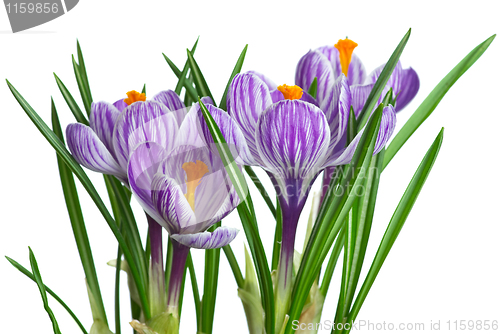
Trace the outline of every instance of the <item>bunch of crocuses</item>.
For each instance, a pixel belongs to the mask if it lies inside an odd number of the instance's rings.
[[[30,250],[31,271],[9,258],[13,265],[37,284],[55,333],[61,332],[47,298],[48,293],[67,310],[85,334],[118,333],[131,330],[121,327],[119,290],[121,269],[127,272],[132,319],[126,319],[137,333],[179,334],[184,289],[193,289],[198,333],[212,333],[215,306],[222,309],[227,305],[216,305],[218,270],[222,248],[234,274],[247,322],[231,332],[244,332],[247,325],[250,334],[317,333],[321,326],[322,310],[334,270],[341,270],[340,296],[328,296],[339,300],[331,333],[349,333],[351,328],[437,157],[443,138],[443,131],[439,132],[423,158],[395,210],[372,263],[364,263],[382,172],[417,129],[433,111],[456,80],[483,54],[495,37],[491,37],[472,50],[435,88],[416,110],[405,108],[419,91],[419,75],[411,67],[403,68],[399,59],[410,36],[409,30],[385,64],[368,72],[355,52],[356,42],[346,38],[333,45],[313,49],[299,59],[295,71],[295,83],[277,85],[262,73],[241,71],[247,48],[243,48],[218,105],[194,57],[197,43],[192,48],[182,69],[163,55],[178,79],[177,86],[152,95],[132,90],[114,102],[94,102],[80,45],[73,66],[83,104],[82,109],[57,75],[57,84],[76,120],[62,131],[55,105],[52,101],[52,127],[48,126],[8,81],[9,88],[23,109],[58,154],[57,161],[68,212],[84,270],[93,319],[93,326],[88,330],[55,292],[44,285],[34,255]],[[117,258],[109,263],[116,268],[115,329],[109,326],[73,176],[78,178],[102,214],[118,242]],[[272,254],[266,254],[259,234],[260,224],[249,191],[249,187],[257,187],[275,218],[275,234]],[[246,239],[245,264],[238,263],[230,245],[239,231],[223,225],[224,218],[234,210],[238,212]],[[199,290],[190,251],[193,247],[205,251],[203,295]],[[138,225],[131,209],[131,201],[138,201],[148,221],[148,240],[141,240]],[[89,172],[103,174],[111,207],[111,213],[87,176]],[[301,213],[310,216],[303,252],[295,250],[296,231]],[[313,182],[322,182],[320,193],[313,197],[311,212],[303,212]],[[275,187],[266,191],[253,169],[262,167]],[[399,112],[412,113],[408,121],[394,134]],[[369,268],[366,277],[361,277],[362,265]],[[191,284],[185,282],[188,272]]]

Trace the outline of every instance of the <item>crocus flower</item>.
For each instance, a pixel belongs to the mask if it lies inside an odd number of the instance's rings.
[[[357,55],[353,51],[358,44],[346,38],[345,40],[340,40],[333,46],[324,46],[310,51],[299,60],[296,70],[295,79],[296,84],[305,89],[309,88],[315,77],[317,80],[317,99],[321,107],[336,79],[343,74],[347,77],[353,97],[352,103],[356,116],[359,114],[373,86],[385,65],[385,63],[374,70],[367,77],[365,67]],[[379,100],[380,103],[389,88],[393,89],[394,96],[397,96],[397,102],[395,108],[396,113],[401,111],[415,96],[419,89],[419,79],[417,73],[411,68],[403,69],[399,60],[394,70],[386,85],[386,87]]]
[[[177,94],[169,89],[156,94],[152,100],[146,101],[146,95],[133,91],[127,92],[128,98],[120,100],[112,104],[105,102],[92,103],[89,126],[78,123],[69,125],[66,130],[68,146],[73,155],[78,162],[89,169],[105,174],[114,175],[129,187],[127,172],[130,155],[137,146],[145,142],[154,143],[167,152],[172,151],[179,140],[187,144],[198,146],[203,144],[197,133],[193,117],[187,117],[187,110]],[[149,297],[153,315],[164,311],[164,279],[162,237],[162,229],[156,219],[147,214],[151,247],[151,268],[149,290]],[[199,107],[197,103],[192,107],[194,111]],[[205,103],[211,103],[210,99],[204,98]]]
[[[283,227],[276,302],[276,315],[277,333],[283,322],[287,310],[291,291],[292,265],[296,229],[299,216],[307,198],[310,187],[319,173],[326,167],[347,164],[351,160],[362,132],[345,148],[345,136],[350,105],[352,99],[347,78],[341,75],[331,87],[328,96],[323,97],[326,102],[324,110],[319,109],[312,97],[302,92],[300,87],[283,85],[271,91],[265,81],[253,73],[237,74],[230,85],[228,96],[228,113],[210,107],[208,108],[227,142],[235,145],[239,150],[239,157],[245,164],[259,166],[266,170],[275,184],[283,216]],[[391,135],[395,125],[395,112],[393,106],[384,107],[382,121],[375,148],[375,153],[381,150]],[[206,124],[203,130],[204,138],[208,143],[212,140]]]
[[[187,112],[185,106],[176,93],[170,90],[166,90],[155,95],[151,101],[146,101],[146,95],[133,91],[127,92],[128,98],[119,100],[113,104],[104,101],[92,103],[89,121],[89,126],[79,123],[70,124],[66,130],[66,135],[69,149],[78,163],[93,171],[115,176],[127,185],[127,173],[128,159],[131,151],[138,143],[146,141],[153,141],[161,145],[168,150],[172,149],[181,124]],[[146,137],[136,129],[142,125],[150,122],[152,118],[156,119],[161,116],[161,123],[156,121],[157,131],[149,133],[152,137]]]
[[[186,116],[179,133],[175,146],[170,150],[154,142],[145,142],[138,145],[131,155],[128,164],[128,177],[130,188],[138,201],[151,219],[166,229],[171,238],[173,249],[173,258],[166,307],[158,317],[171,320],[170,315],[178,320],[178,304],[185,263],[189,248],[210,249],[223,247],[228,244],[236,237],[238,230],[227,227],[220,227],[211,232],[206,230],[230,213],[240,202],[220,157],[205,146],[197,144],[203,143],[198,135],[197,108],[192,108]],[[154,137],[148,133],[156,131],[155,119],[151,118],[151,122],[138,129],[148,137]],[[155,320],[153,316],[151,327],[155,329]],[[161,327],[162,320],[156,324]],[[160,116],[158,123],[163,123]]]

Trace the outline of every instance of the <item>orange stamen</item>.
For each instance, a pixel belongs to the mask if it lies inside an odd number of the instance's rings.
[[[134,90],[133,90],[126,93],[128,97],[129,98],[124,99],[124,102],[128,105],[130,105],[135,102],[142,101],[146,101],[146,96],[144,93],[140,93]]]
[[[339,53],[340,62],[343,74],[347,77],[349,66],[354,48],[358,46],[358,44],[347,38],[344,40],[339,40],[337,44],[333,46],[338,49]]]
[[[289,86],[285,84],[284,85],[280,85],[277,89],[282,93],[285,99],[292,100],[299,99],[301,98],[303,94],[303,90],[299,86],[293,85],[295,86]]]
[[[201,181],[201,179],[205,174],[209,172],[207,165],[203,162],[197,159],[196,163],[192,162],[185,162],[182,167],[186,174],[186,179],[187,193],[184,195],[191,207],[194,212],[195,209],[195,191],[197,187]]]

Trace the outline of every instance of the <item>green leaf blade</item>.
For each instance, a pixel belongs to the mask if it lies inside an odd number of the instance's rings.
[[[69,91],[64,84],[56,74],[54,72],[54,76],[57,84],[62,95],[75,118],[78,122],[84,124],[88,126],[90,124],[89,123],[87,119],[83,114],[80,108],[74,99]],[[10,88],[10,84],[9,82],[9,86]]]
[[[74,58],[72,56],[72,60],[75,77],[77,82],[82,100],[88,116],[90,116],[91,110],[91,104],[92,102],[89,96],[88,97],[88,92],[85,86],[84,80],[82,76],[81,70],[79,66],[76,62]]]
[[[217,285],[219,273],[220,255],[220,247],[215,249],[209,249],[205,250],[205,271],[204,288],[202,304],[201,308],[202,312],[202,332],[208,334],[212,334],[217,290]],[[213,232],[216,228],[221,226],[221,222],[218,222],[209,229],[208,232]]]
[[[199,97],[209,96],[215,104],[215,101],[206,81],[198,65],[191,52],[187,50],[188,59],[191,72],[193,76],[193,80],[196,86],[196,90]]]
[[[89,80],[88,82],[88,77],[82,52],[79,41],[77,39],[77,50],[78,62],[78,66],[82,80],[84,89],[85,89],[87,98],[90,103],[85,105],[86,109],[90,114],[90,110],[91,102],[93,101],[90,89]]]
[[[81,330],[83,334],[88,334],[88,333],[82,323],[74,313],[60,297],[56,294],[48,287],[44,284],[44,289],[64,308],[73,319]],[[17,269],[26,276],[36,283],[34,275],[20,264],[18,262],[7,256],[4,257]]]
[[[400,149],[425,120],[429,117],[448,91],[461,76],[478,60],[494,40],[497,34],[490,37],[476,47],[453,68],[438,84],[426,98],[400,130],[394,137],[387,149],[384,160],[383,169],[387,166]]]
[[[227,96],[230,85],[234,77],[241,71],[248,47],[248,43],[242,51],[235,65],[227,84],[223,95],[219,104],[219,108],[223,110],[227,111]]]
[[[400,201],[390,221],[371,266],[366,278],[355,301],[348,318],[348,322],[354,321],[360,310],[362,305],[368,294],[383,264],[402,228],[430,172],[439,153],[443,138],[444,129],[442,129],[427,152],[415,173]]]
[[[89,287],[94,295],[101,320],[107,324],[106,314],[98,280],[94,262],[90,244],[84,220],[76,187],[72,172],[69,169],[59,156],[57,156],[57,162],[64,196],[73,232],[82,264]],[[56,108],[53,100],[51,101],[52,115],[52,127],[55,134],[63,144],[65,143]]]
[[[48,303],[47,293],[41,277],[37,263],[34,254],[29,247],[29,257],[33,275],[39,289],[45,309],[51,320],[53,326],[53,330],[54,334],[61,334],[56,318]]]

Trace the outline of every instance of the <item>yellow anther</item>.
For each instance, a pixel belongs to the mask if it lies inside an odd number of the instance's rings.
[[[289,86],[285,84],[284,85],[280,85],[277,89],[282,93],[285,99],[292,100],[299,99],[301,98],[303,94],[303,90],[299,86],[293,85],[295,86]]]
[[[134,90],[133,90],[126,93],[128,97],[129,98],[124,99],[124,102],[128,105],[130,105],[135,102],[142,101],[146,101],[146,96],[144,93],[140,93]]]
[[[187,191],[184,195],[191,207],[194,212],[195,209],[195,191],[197,187],[201,181],[201,179],[205,174],[209,172],[207,165],[203,162],[197,159],[196,163],[192,162],[185,162],[182,167],[186,174],[186,183]]]
[[[338,49],[339,53],[340,62],[343,74],[347,77],[352,55],[354,48],[358,46],[358,44],[347,38],[344,40],[339,40],[337,44],[333,46]]]

